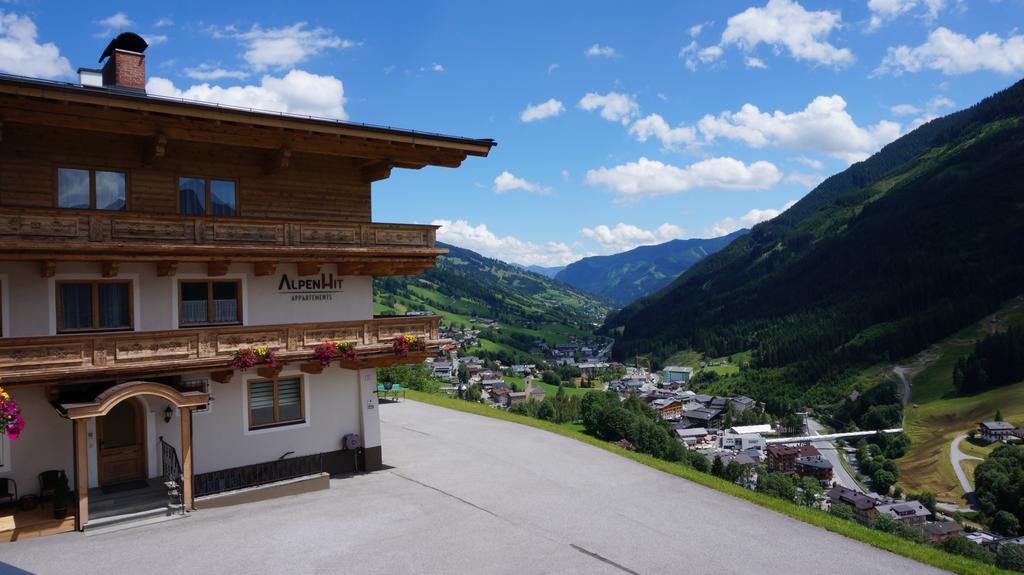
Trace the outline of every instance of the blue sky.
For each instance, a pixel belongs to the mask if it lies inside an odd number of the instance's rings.
[[[390,180],[374,184],[374,221],[443,224],[440,238],[502,259],[526,264],[561,265],[587,255],[609,253],[679,237],[713,237],[773,216],[826,177],[867,156],[929,118],[963,108],[1016,81],[1024,74],[1024,0],[903,0],[616,3],[608,2],[346,2],[342,3],[216,2],[137,3],[18,0],[0,4],[0,72],[70,80],[78,66],[94,66],[107,41],[120,30],[136,31],[151,41],[147,59],[150,92],[465,136],[493,138],[500,142],[488,159],[470,158],[458,169],[395,170]]]

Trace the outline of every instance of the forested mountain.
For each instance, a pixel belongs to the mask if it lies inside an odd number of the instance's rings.
[[[678,239],[655,245],[638,247],[628,251],[612,255],[587,257],[569,265],[554,277],[560,281],[623,305],[627,305],[641,297],[655,292],[668,284],[683,272],[702,259],[722,249],[734,239],[745,234],[749,231],[744,229],[722,237],[706,239]]]
[[[758,225],[719,253],[702,260],[662,291],[622,310],[608,320],[607,328],[623,327],[614,355],[621,357],[650,352],[658,361],[679,348],[694,348],[715,357],[747,349],[755,351],[755,367],[787,369],[781,377],[804,388],[841,378],[844,369],[906,356],[982,317],[1024,289],[1024,82],[1020,82],[968,109],[928,123],[892,143],[867,160],[829,178],[781,216]]]
[[[541,339],[553,344],[566,341],[573,335],[590,335],[609,311],[609,303],[561,283],[513,265],[483,256],[470,250],[439,243],[440,247],[449,248],[449,254],[438,259],[438,265],[417,276],[408,276],[377,278],[374,283],[374,306],[376,314],[403,314],[409,311],[431,311],[443,316],[448,325],[480,328],[481,351],[508,358],[517,357],[525,361],[535,339]],[[484,327],[480,319],[497,320],[497,327]]]

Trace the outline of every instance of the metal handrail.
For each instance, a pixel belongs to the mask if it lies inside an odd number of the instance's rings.
[[[180,510],[183,512],[184,508],[184,500],[183,496],[184,480],[182,467],[176,451],[175,447],[166,442],[161,435],[159,439],[161,446],[161,453],[162,475],[165,482],[168,488],[169,495],[176,494]]]

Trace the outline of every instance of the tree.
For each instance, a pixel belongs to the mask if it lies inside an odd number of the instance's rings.
[[[932,513],[934,514],[936,509],[936,497],[934,493],[929,491],[923,491],[909,496],[910,500],[915,500],[919,502]]]
[[[994,421],[1000,422],[1003,421],[1003,417],[1001,411],[1001,409],[997,409],[997,412],[996,412]]]
[[[877,493],[884,495],[888,494],[891,487],[896,482],[896,477],[890,472],[884,469],[877,469],[872,475],[872,486]]]
[[[800,484],[800,504],[810,507],[817,506],[819,497],[823,494],[823,490],[820,485],[819,481],[812,477],[808,476],[801,479]]]
[[[724,477],[725,466],[720,456],[716,454],[711,464],[710,470],[712,475],[719,477]]]
[[[830,505],[829,513],[834,516],[838,517],[842,519],[850,520],[854,520],[854,512],[852,506],[841,502],[837,502]]]
[[[947,538],[937,543],[937,547],[947,552],[971,558],[991,565],[994,561],[993,554],[980,545],[974,543],[959,535],[955,535]]]
[[[758,490],[770,495],[789,501],[794,501],[797,494],[796,486],[792,477],[786,474],[780,473],[772,473],[767,475],[758,487]]]
[[[469,374],[468,367],[464,364],[460,363],[457,370],[457,376],[459,383],[464,385],[469,382]]]
[[[1024,572],[1024,547],[1013,544],[1002,544],[999,548],[996,554],[996,565],[1001,568],[1013,571]]]
[[[724,477],[731,482],[736,483],[739,479],[743,477],[743,466],[733,458],[725,467]]]
[[[895,534],[899,531],[899,522],[887,513],[878,513],[872,521],[871,526],[874,529],[888,533]]]
[[[558,385],[561,383],[561,379],[559,375],[553,371],[548,370],[543,372],[542,377],[542,382],[552,385]]]
[[[975,470],[975,491],[981,512],[991,519],[990,525],[995,531],[1010,530],[1019,532],[1024,515],[1024,446],[1007,444],[998,446]],[[1009,519],[1010,514],[1016,519],[1016,524]],[[998,520],[999,528],[995,527]]]
[[[1010,511],[1001,510],[994,515],[991,526],[994,531],[1007,536],[1016,536],[1020,534],[1020,521]]]

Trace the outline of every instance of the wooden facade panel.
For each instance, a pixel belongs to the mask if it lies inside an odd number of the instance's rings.
[[[431,324],[424,322],[412,322],[401,324],[382,324],[377,326],[377,334],[376,341],[381,342],[389,342],[399,335],[411,335],[424,338],[429,338],[431,334]]]
[[[238,216],[283,220],[306,220],[347,222],[369,222],[371,215],[370,184],[361,182],[358,169],[346,158],[293,154],[287,167],[267,175],[268,151],[251,148],[169,140],[164,156],[145,163],[148,139],[136,136],[106,134],[90,131],[32,126],[9,121],[4,123],[3,145],[0,149],[0,206],[55,207],[57,194],[56,171],[59,166],[121,171],[127,174],[127,203],[129,211],[156,214],[178,214],[178,178],[185,177],[233,180],[236,184]]]
[[[251,331],[247,332],[218,334],[216,338],[216,354],[232,353],[242,348],[262,346],[279,349],[287,349],[288,335],[286,330]]]
[[[158,221],[138,219],[113,219],[110,226],[110,239],[117,241],[188,241],[194,236],[193,221]]]
[[[360,230],[358,226],[351,226],[347,227],[300,224],[292,225],[296,233],[292,244],[315,246],[348,245],[360,244]]]
[[[177,337],[130,338],[117,341],[114,346],[114,363],[192,358],[198,357],[198,342],[195,336],[184,335]]]
[[[428,236],[425,230],[409,230],[382,228],[373,228],[367,230],[369,236],[366,243],[372,245],[388,245],[419,246],[428,245]]]
[[[39,366],[57,366],[80,365],[86,362],[90,351],[88,347],[88,341],[72,342],[35,345],[22,345],[6,346],[0,345],[0,370],[18,368],[25,368]]]
[[[333,342],[349,342],[358,344],[363,343],[363,329],[356,327],[349,328],[319,329],[311,329],[303,330],[301,344],[304,347],[315,347],[324,341]]]
[[[277,245],[285,245],[285,226],[281,224],[232,223],[220,221],[207,224],[213,229],[205,235],[213,243],[253,243]]]

